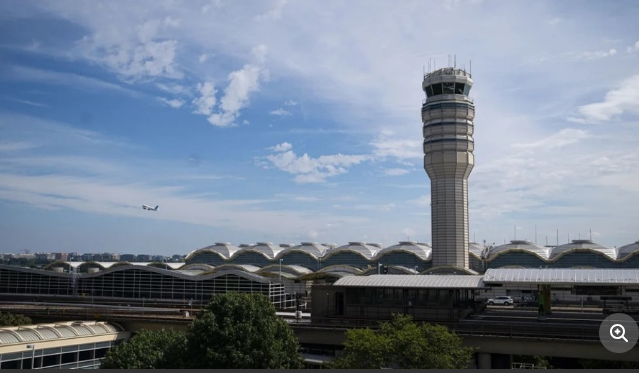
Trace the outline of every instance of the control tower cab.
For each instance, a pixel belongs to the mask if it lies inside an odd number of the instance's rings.
[[[474,142],[473,138],[475,109],[473,101],[468,96],[473,83],[470,73],[463,69],[450,67],[436,70],[424,75],[422,87],[426,95],[422,108],[424,163],[424,167],[431,180],[432,255],[433,267],[446,266],[469,269],[468,251],[469,234],[468,209],[468,178],[474,166]]]

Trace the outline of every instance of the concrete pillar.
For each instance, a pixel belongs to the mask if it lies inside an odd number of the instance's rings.
[[[491,354],[489,353],[477,353],[477,358],[476,356],[477,364],[477,368],[480,369],[491,369],[492,367],[492,363]]]

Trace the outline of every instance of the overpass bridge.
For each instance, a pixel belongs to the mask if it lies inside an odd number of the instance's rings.
[[[639,344],[625,354],[615,354],[605,349],[599,340],[599,325],[605,316],[600,314],[568,312],[556,312],[544,322],[536,321],[536,312],[509,310],[489,310],[458,322],[440,322],[464,338],[465,344],[476,349],[476,359],[478,367],[510,367],[511,362],[508,357],[514,355],[532,355],[584,359],[610,360],[639,362]],[[197,310],[187,315],[175,309],[131,307],[84,307],[80,306],[5,304],[0,309],[12,312],[18,312],[30,317],[36,322],[46,322],[70,320],[98,320],[118,323],[128,331],[168,329],[186,330]],[[295,319],[293,313],[279,313],[289,324],[302,345],[322,345],[335,348],[343,345],[346,330],[354,328],[377,328],[378,322],[371,320],[349,320],[313,318],[305,317],[301,320]]]

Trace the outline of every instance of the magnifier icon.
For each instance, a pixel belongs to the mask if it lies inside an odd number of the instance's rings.
[[[615,324],[611,326],[610,330],[610,334],[613,339],[617,340],[622,339],[626,342],[628,342],[628,341],[625,336],[625,328],[620,324]]]

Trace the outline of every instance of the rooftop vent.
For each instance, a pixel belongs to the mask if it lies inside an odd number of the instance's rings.
[[[316,245],[319,243],[315,242],[303,242],[300,244],[305,245]],[[325,246],[330,244],[324,244]]]
[[[367,243],[363,242],[348,242],[349,245],[358,245],[363,246]]]
[[[216,242],[215,245],[222,246],[232,245],[232,243],[228,242]]]
[[[511,240],[510,243],[513,244],[529,244],[531,243],[525,240]]]
[[[577,240],[572,240],[572,243],[579,244],[583,244],[587,243],[591,244],[592,242],[592,240],[584,240],[581,239]]]
[[[273,243],[271,242],[257,242],[257,245],[273,245]]]

